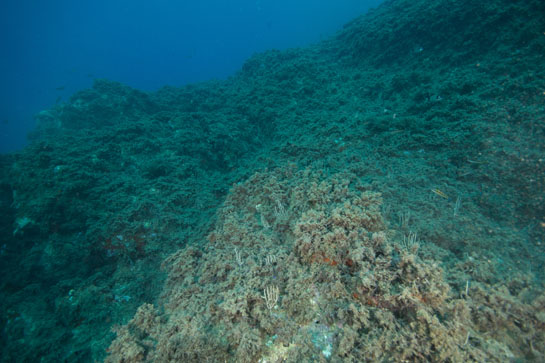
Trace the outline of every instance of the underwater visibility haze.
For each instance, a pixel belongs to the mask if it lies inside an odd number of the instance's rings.
[[[37,110],[28,145],[20,150],[0,155],[0,360],[9,362],[544,362],[545,350],[545,3],[541,0],[386,0],[370,11],[363,9],[325,37],[307,38],[273,44],[257,39],[256,54],[235,53],[246,60],[214,58],[215,68],[200,61],[179,60],[193,71],[173,73],[171,78],[142,61],[140,78],[130,72],[131,64],[92,79],[92,84]],[[182,55],[174,50],[164,68],[169,70]],[[196,57],[201,57],[207,44],[196,42]],[[261,1],[263,9],[283,10]],[[139,42],[127,31],[127,41]]]
[[[0,2],[0,42],[2,49],[0,60],[0,153],[19,150],[26,145],[26,134],[34,128],[33,115],[55,103],[65,102],[77,91],[91,87],[95,79],[106,78],[146,91],[153,91],[166,85],[177,86],[205,80],[228,78],[254,53],[272,49],[282,49],[309,44],[334,34],[343,24],[379,4],[382,0],[339,0],[334,2],[307,0],[238,0],[234,1],[214,0],[186,1],[162,0],[151,1],[107,0],[81,1],[55,0],[48,1],[21,0]]]

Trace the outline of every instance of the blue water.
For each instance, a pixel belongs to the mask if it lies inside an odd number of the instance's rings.
[[[0,41],[2,55],[0,59],[0,153],[16,150],[26,145],[26,133],[34,127],[33,115],[57,102],[66,101],[75,91],[90,87],[94,78],[107,78],[144,90],[154,90],[165,85],[179,86],[187,83],[217,78],[223,79],[236,72],[251,54],[268,49],[284,49],[316,42],[340,29],[343,24],[381,2],[380,0],[301,1],[277,0],[244,0],[230,1],[218,0],[186,1],[160,0],[152,2],[146,1],[101,0],[80,2],[63,0],[42,1],[3,1],[0,6]]]

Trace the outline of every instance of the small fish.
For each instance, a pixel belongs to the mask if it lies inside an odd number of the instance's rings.
[[[3,119],[2,122],[3,125],[7,125],[9,123],[8,119]]]
[[[55,88],[57,91],[61,91],[65,89],[65,86],[59,86]]]
[[[490,162],[486,161],[482,161],[474,160],[467,159],[468,162],[474,164],[487,164]]]
[[[448,199],[449,199],[448,195],[445,194],[445,193],[438,189],[431,189],[432,192],[443,198]]]

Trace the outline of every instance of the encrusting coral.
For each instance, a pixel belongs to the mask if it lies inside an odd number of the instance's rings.
[[[349,173],[329,175],[322,171],[299,170],[291,166],[271,172],[256,173],[245,182],[234,185],[218,214],[215,226],[202,245],[187,247],[170,256],[162,266],[170,274],[165,284],[159,308],[144,304],[126,326],[116,328],[117,337],[109,348],[108,362],[172,361],[179,359],[186,361],[276,362],[281,361],[504,361],[512,356],[507,343],[489,337],[486,344],[472,344],[484,340],[473,320],[482,318],[483,313],[475,312],[469,298],[451,290],[437,261],[422,259],[416,252],[399,241],[393,241],[380,212],[382,198]]]

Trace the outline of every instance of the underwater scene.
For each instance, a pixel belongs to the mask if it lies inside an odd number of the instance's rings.
[[[310,46],[256,53],[231,77],[145,92],[105,78],[36,114],[37,124],[25,149],[0,156],[0,361],[10,362],[545,362],[545,2],[541,0],[388,0],[340,28],[335,35]]]

